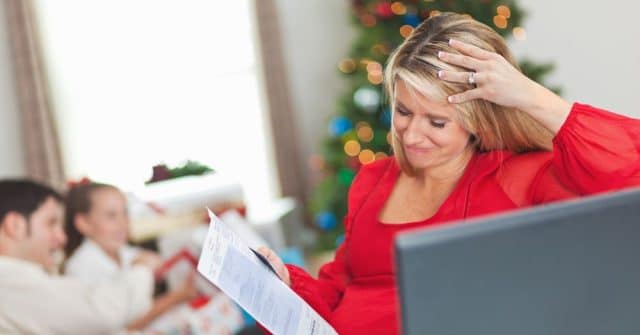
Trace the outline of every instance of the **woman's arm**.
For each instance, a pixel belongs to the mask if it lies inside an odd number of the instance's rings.
[[[276,253],[267,248],[259,248],[258,250],[270,263],[280,278],[311,306],[313,307],[316,312],[327,320],[331,312],[338,304],[347,285],[350,280],[350,275],[347,264],[346,257],[346,243],[343,243],[336,253],[334,260],[322,266],[317,279],[314,278],[303,269],[293,265],[285,265]]]
[[[475,46],[452,40],[449,44],[463,54],[440,53],[439,57],[446,62],[474,70],[476,87],[461,93],[448,97],[452,103],[459,103],[475,99],[483,99],[501,105],[514,108],[527,113],[554,133],[552,159],[537,174],[536,178],[530,185],[529,199],[534,203],[540,203],[556,196],[563,197],[570,193],[585,195],[640,185],[640,120],[630,118],[590,106],[578,103],[570,104],[549,90],[528,78],[498,54],[481,49]],[[444,80],[455,82],[468,82],[470,72],[440,71],[438,76]],[[553,194],[553,188],[563,191],[558,194]]]

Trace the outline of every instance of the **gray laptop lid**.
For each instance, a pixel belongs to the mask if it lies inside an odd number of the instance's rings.
[[[402,316],[401,321],[403,334],[469,335],[619,334],[640,335],[640,268],[638,260],[640,253],[640,189],[577,200],[480,219],[446,227],[401,234],[396,240],[396,264]]]

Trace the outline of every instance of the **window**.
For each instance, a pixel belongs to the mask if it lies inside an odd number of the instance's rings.
[[[263,109],[251,0],[220,1],[96,0],[53,1],[37,0],[35,4],[47,73],[49,78],[66,170],[70,178],[85,176],[101,181],[113,183],[127,190],[136,190],[150,177],[152,166],[161,162],[176,166],[188,159],[199,161],[242,182],[249,208],[265,206],[278,194],[267,115]]]

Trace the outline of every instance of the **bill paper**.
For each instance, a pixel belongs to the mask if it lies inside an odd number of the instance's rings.
[[[246,244],[214,214],[209,211],[210,221],[209,231],[205,240],[197,268],[202,275],[219,288],[235,301],[267,329],[275,335],[332,335],[337,333],[325,320],[283,282],[264,264],[260,260]]]

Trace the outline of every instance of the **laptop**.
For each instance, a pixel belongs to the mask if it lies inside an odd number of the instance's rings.
[[[397,280],[400,296],[402,333],[406,335],[422,334],[433,335],[603,335],[640,335],[640,189],[585,198],[472,220],[457,224],[399,234],[395,241]]]

